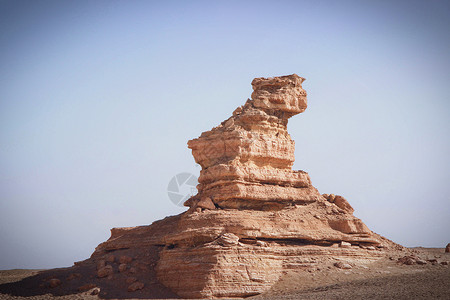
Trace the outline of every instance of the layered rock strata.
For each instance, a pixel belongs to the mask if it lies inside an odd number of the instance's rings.
[[[363,222],[352,215],[353,209],[342,196],[321,195],[311,183],[309,175],[303,171],[292,171],[295,145],[287,130],[288,119],[306,109],[307,105],[306,93],[302,86],[304,78],[294,75],[274,78],[255,78],[252,83],[254,91],[245,104],[234,111],[232,116],[213,129],[188,142],[196,162],[202,166],[199,178],[198,194],[190,198],[185,204],[190,210],[179,219],[175,232],[164,237],[165,249],[161,251],[157,269],[158,279],[182,297],[241,297],[261,293],[277,281],[283,271],[309,266],[325,259],[341,257],[364,259],[375,259],[381,252],[365,249],[385,246],[381,239],[370,231]],[[196,288],[192,288],[191,274],[195,274]]]
[[[307,106],[306,93],[301,86],[304,78],[294,75],[271,78],[255,78],[252,83],[253,88],[252,99],[247,100],[245,104],[234,111],[232,116],[210,131],[202,133],[200,137],[189,141],[188,146],[192,151],[195,161],[202,166],[199,179],[198,195],[190,199],[185,205],[195,207],[198,202],[205,198],[210,198],[218,208],[249,209],[280,209],[288,205],[303,204],[317,201],[322,197],[312,185],[308,173],[301,171],[295,171],[291,169],[295,159],[294,155],[295,145],[287,130],[288,119],[294,115],[303,112]]]
[[[161,245],[160,259],[155,267],[159,281],[182,297],[243,297],[262,293],[278,280],[283,271],[310,266],[326,260],[341,258],[370,260],[382,256],[382,251],[373,250],[393,246],[370,231],[362,221],[352,215],[353,209],[343,197],[332,195],[321,195],[311,183],[309,175],[303,171],[292,171],[295,145],[287,130],[288,118],[305,111],[307,104],[306,93],[302,86],[303,78],[295,75],[254,79],[252,98],[233,112],[232,116],[213,129],[188,142],[195,160],[202,168],[199,178],[198,193],[184,204],[190,208],[186,213],[165,221],[171,224],[170,228],[156,231],[146,228],[139,239],[143,246]],[[97,253],[136,246],[137,238],[130,238],[138,229],[113,232],[111,239],[97,249]]]
[[[312,184],[307,172],[291,170],[294,160],[294,143],[287,131],[288,118],[304,111],[307,106],[306,93],[302,87],[304,79],[295,75],[254,79],[252,98],[233,112],[232,116],[213,129],[188,142],[196,162],[202,166],[200,174],[197,194],[186,201],[187,211],[179,215],[165,218],[148,226],[112,229],[109,240],[99,245],[90,259],[78,263],[67,272],[89,273],[101,289],[100,296],[108,297],[114,288],[133,293],[130,297],[173,297],[172,291],[182,298],[246,297],[267,291],[286,271],[336,265],[340,261],[342,265],[372,261],[384,256],[391,250],[404,250],[400,246],[370,231],[364,223],[353,215],[353,208],[344,197],[331,194],[320,194]],[[92,284],[92,279],[83,282],[81,278],[79,284]]]

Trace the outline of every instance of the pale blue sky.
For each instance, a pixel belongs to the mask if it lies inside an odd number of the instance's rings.
[[[354,206],[355,212],[372,230],[406,246],[444,246],[449,242],[450,212],[450,118],[450,36],[449,1],[418,1],[0,1],[0,268],[41,268],[69,266],[75,261],[89,257],[96,245],[108,238],[111,227],[142,225],[184,211],[168,200],[167,185],[172,177],[181,172],[200,173],[185,142],[218,125],[250,96],[252,78],[296,73],[306,78],[303,86],[308,92],[309,109],[290,120],[288,128],[297,145],[295,169],[306,170],[321,193],[342,194]]]

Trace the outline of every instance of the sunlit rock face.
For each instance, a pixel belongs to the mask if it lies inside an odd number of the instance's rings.
[[[193,207],[204,197],[210,198],[219,208],[254,209],[280,209],[288,205],[309,203],[317,201],[322,197],[312,185],[308,173],[301,171],[295,171],[291,169],[295,159],[294,155],[295,145],[287,131],[288,119],[294,115],[303,112],[307,106],[306,93],[302,86],[304,78],[294,75],[270,78],[257,78],[252,81],[253,90],[252,99],[247,100],[245,104],[234,111],[232,116],[210,131],[202,133],[200,137],[189,141],[187,146],[191,149],[196,162],[202,166],[199,179],[198,195],[185,202],[187,206]]]
[[[337,260],[356,261],[373,261],[384,255],[387,250],[402,247],[371,232],[364,223],[353,215],[353,209],[345,198],[331,194],[321,195],[312,184],[307,172],[291,170],[294,160],[294,143],[287,131],[288,118],[304,111],[307,106],[306,93],[302,86],[303,78],[295,74],[273,78],[257,78],[252,81],[253,90],[252,97],[234,111],[232,116],[213,129],[188,142],[195,160],[202,168],[199,179],[198,193],[184,203],[190,208],[184,213],[155,222],[148,226],[112,230],[111,238],[97,247],[91,259],[100,260],[115,252],[126,251],[134,255],[133,261],[137,264],[145,260],[146,266],[153,266],[149,272],[155,272],[158,282],[184,298],[246,297],[264,292],[272,286],[285,271],[322,266]],[[149,248],[158,251],[158,260],[148,257]]]

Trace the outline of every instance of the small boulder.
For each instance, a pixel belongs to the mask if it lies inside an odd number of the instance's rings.
[[[334,204],[348,213],[353,213],[354,211],[354,209],[353,208],[345,198],[341,196],[336,196],[334,200]]]
[[[220,245],[225,246],[231,246],[238,245],[239,241],[239,237],[235,235],[232,233],[225,233],[219,237],[217,241]]]
[[[445,252],[448,253],[450,252],[450,243],[448,243],[445,249]]]
[[[447,261],[443,261],[439,263],[442,265],[449,265],[449,262]]]
[[[400,264],[409,265],[414,265],[416,262],[417,258],[413,256],[405,256],[403,257],[398,259],[398,261]]]
[[[144,288],[144,283],[142,283],[138,281],[135,282],[128,286],[128,292],[133,292],[137,290],[140,290]]]
[[[335,199],[336,196],[333,194],[329,194],[328,198],[327,199],[330,203],[334,203]]]
[[[97,275],[100,279],[101,278],[107,277],[113,274],[113,267],[109,265],[106,266],[102,268],[97,271]]]
[[[128,267],[127,264],[123,263],[121,264],[120,264],[118,268],[119,272],[123,272],[127,270]]]
[[[197,203],[197,207],[199,207],[205,209],[213,210],[216,209],[216,208],[212,200],[208,197],[204,197]]]
[[[340,246],[342,248],[349,248],[351,247],[351,243],[343,241],[341,241]]]
[[[257,246],[264,247],[268,247],[268,243],[267,242],[258,240],[256,243]]]
[[[94,288],[91,293],[91,295],[98,295],[100,292],[100,288]]]
[[[61,285],[61,280],[56,278],[53,278],[49,280],[49,286],[52,288],[54,288],[60,285]]]
[[[352,269],[352,266],[350,264],[341,262],[341,261],[334,263],[334,266],[341,269]]]
[[[120,257],[119,260],[120,264],[126,264],[130,263],[133,259],[131,257],[124,255]]]

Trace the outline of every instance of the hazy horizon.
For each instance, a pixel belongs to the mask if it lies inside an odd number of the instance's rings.
[[[252,78],[296,74],[306,78],[303,87],[308,93],[308,110],[289,119],[288,130],[296,144],[294,169],[309,172],[313,184],[320,192],[343,195],[355,209],[355,213],[371,230],[405,246],[444,247],[449,242],[450,212],[450,134],[450,71],[449,1],[277,1],[191,1],[1,1],[0,6],[0,140],[0,269],[64,267],[89,257],[97,245],[109,238],[110,228],[143,225],[187,210],[172,203],[167,194],[168,184],[175,175],[185,172],[199,176],[200,167],[195,163],[186,142],[226,120],[250,95]]]

